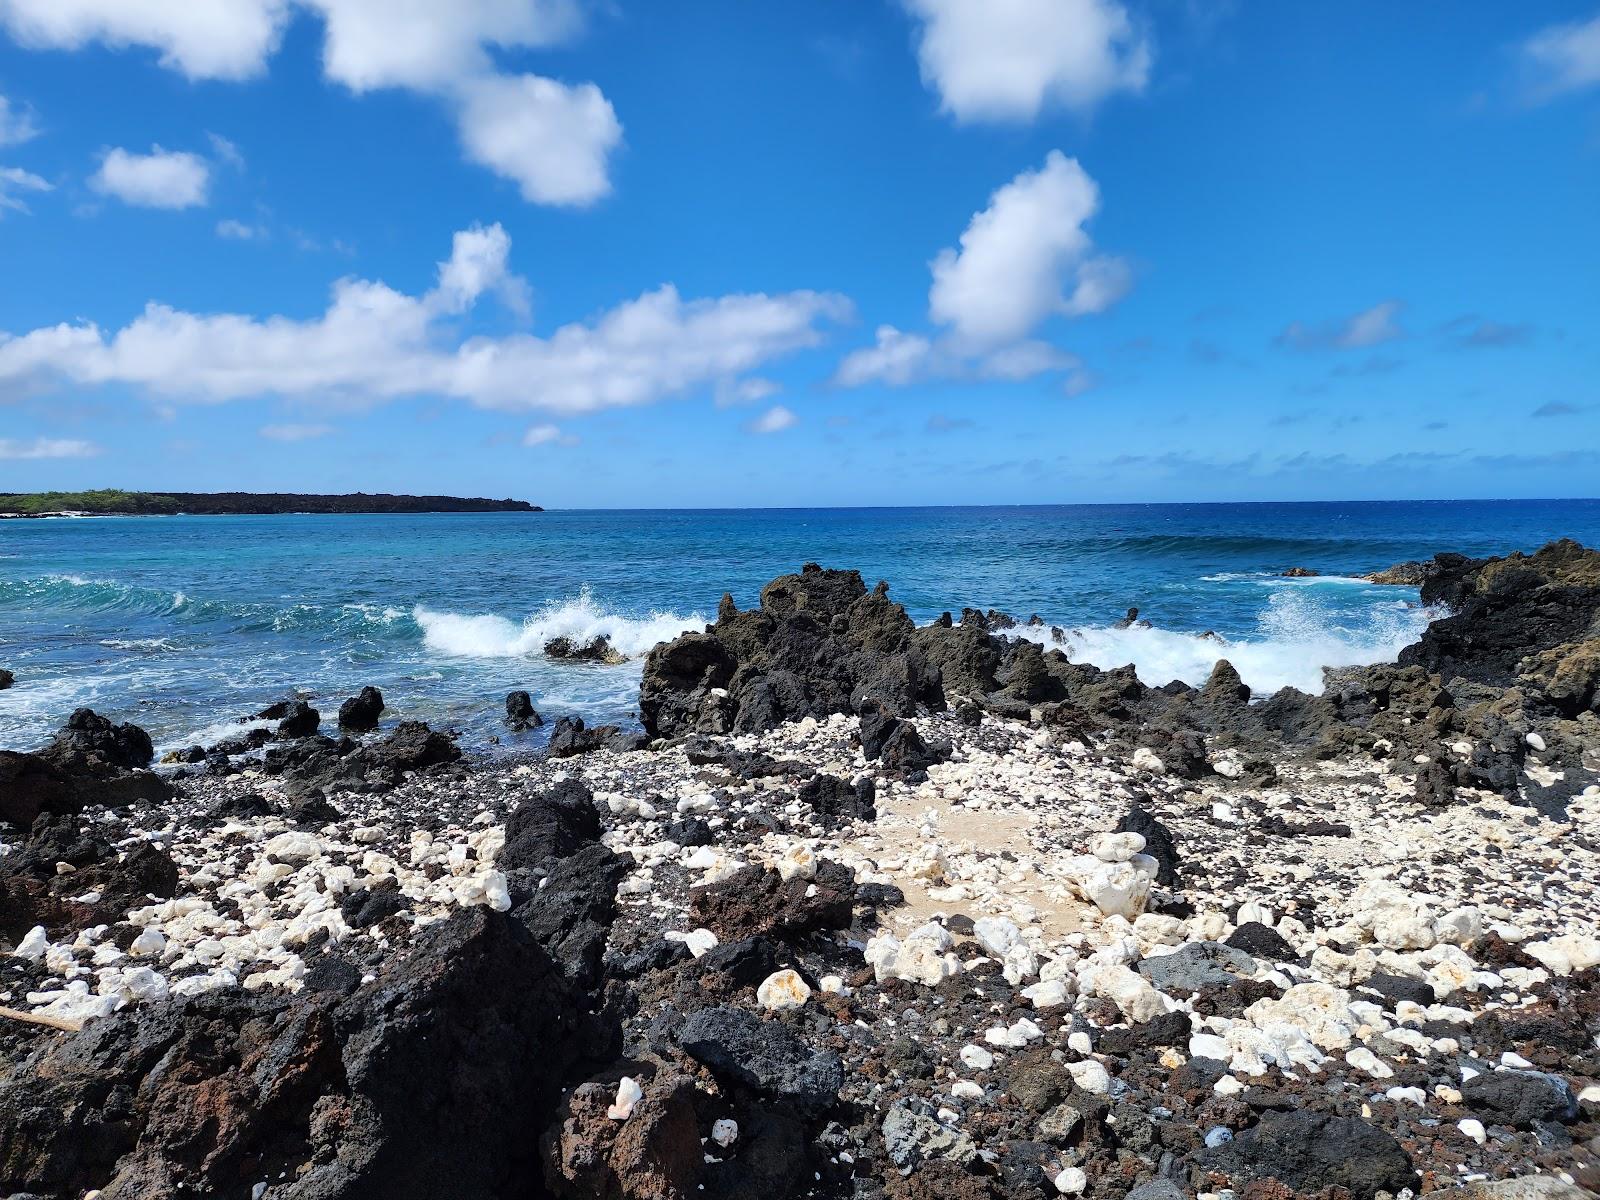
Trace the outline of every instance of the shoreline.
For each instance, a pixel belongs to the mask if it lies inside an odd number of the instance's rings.
[[[1530,557],[1438,563],[1425,585],[1452,609],[1394,664],[1345,671],[1323,697],[1279,694],[1253,705],[1230,666],[1200,688],[1158,689],[996,636],[1000,615],[969,612],[922,629],[852,573],[808,569],[769,583],[756,610],[723,603],[714,625],[653,650],[640,689],[645,738],[562,721],[546,757],[482,765],[414,721],[363,734],[384,711],[382,696],[351,697],[341,721],[285,701],[252,739],[159,779],[137,730],[79,716],[43,756],[0,756],[0,769],[60,775],[62,814],[0,836],[0,884],[44,918],[40,932],[10,928],[0,1005],[84,1027],[78,1034],[0,1019],[0,1139],[19,1186],[62,1196],[112,1184],[106,1200],[177,1187],[263,1200],[415,1191],[444,1177],[474,1195],[522,1195],[509,1181],[534,1171],[559,1196],[1051,1197],[1398,1196],[1513,1197],[1473,1183],[1529,1174],[1591,1183],[1600,1171],[1600,724],[1578,679],[1600,605],[1600,554],[1557,543]],[[137,1084],[152,1048],[184,1065],[135,1104],[133,1142],[80,1163],[56,1192],[28,1165],[97,1127],[106,1080]],[[222,1146],[193,1146],[164,1132],[201,1095],[213,1096]],[[237,1072],[287,1090],[269,1118],[233,1087]],[[65,1128],[35,1117],[45,1087],[81,1098]],[[71,809],[77,787],[128,794],[129,804]],[[239,1060],[197,1052],[222,1029]]]

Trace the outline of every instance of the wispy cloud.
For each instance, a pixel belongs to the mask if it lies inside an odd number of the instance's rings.
[[[750,422],[746,427],[749,432],[762,435],[776,434],[794,427],[798,422],[798,418],[793,411],[782,405],[774,405],[754,421]]]
[[[1404,306],[1400,301],[1390,299],[1350,316],[1312,325],[1295,320],[1275,338],[1276,345],[1301,351],[1344,350],[1368,348],[1404,337],[1404,332],[1397,320]]]
[[[100,447],[87,441],[72,439],[54,439],[41,437],[28,441],[0,438],[0,459],[18,460],[68,459],[93,457],[101,453]]]
[[[1590,19],[1547,26],[1526,39],[1517,49],[1525,78],[1528,98],[1535,102],[1546,101],[1558,96],[1600,85],[1600,12]]]
[[[1563,401],[1551,401],[1543,404],[1534,409],[1530,415],[1536,418],[1553,418],[1580,415],[1594,406],[1579,405]]]
[[[1484,349],[1501,348],[1525,344],[1533,340],[1534,330],[1533,325],[1522,323],[1503,323],[1469,314],[1454,319],[1444,326],[1445,336],[1453,345],[1468,349]]]
[[[53,190],[50,182],[21,168],[0,167],[0,217],[8,210],[25,214],[30,211],[22,197],[23,193],[41,193]]]
[[[288,423],[286,424],[272,424],[261,427],[258,434],[267,439],[281,442],[294,443],[317,439],[331,435],[335,432],[335,428],[327,424],[304,424]]]

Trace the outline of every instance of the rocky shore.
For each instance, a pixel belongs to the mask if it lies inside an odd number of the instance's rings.
[[[918,629],[882,586],[814,566],[773,581],[750,612],[724,598],[715,625],[655,648],[643,668],[639,732],[558,720],[546,756],[483,764],[366,689],[329,721],[302,699],[265,707],[230,740],[158,765],[142,730],[81,709],[43,751],[0,756],[0,1196],[137,1198],[574,1197],[1172,1198],[1585,1197],[1600,1177],[1600,553],[1560,541],[1527,556],[1403,565],[1427,602],[1450,610],[1393,664],[1331,673],[1324,693],[1253,697],[1226,661],[1200,689],[1091,668],[1016,632],[1016,617],[971,609]],[[507,720],[538,724],[532,697],[512,695]]]

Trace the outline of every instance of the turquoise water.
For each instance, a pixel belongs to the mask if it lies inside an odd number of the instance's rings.
[[[79,704],[140,722],[166,747],[188,743],[296,688],[312,692],[326,713],[360,684],[377,683],[390,703],[389,719],[415,715],[461,730],[469,744],[486,745],[507,689],[529,688],[542,712],[626,722],[636,699],[638,661],[614,668],[550,663],[540,652],[549,637],[606,635],[632,656],[712,616],[725,589],[746,607],[769,578],[811,561],[860,569],[869,584],[883,578],[919,622],[964,605],[998,608],[1069,627],[1072,657],[1107,667],[1133,662],[1147,682],[1200,681],[1223,653],[1259,691],[1291,684],[1315,691],[1323,667],[1389,659],[1428,620],[1410,589],[1374,587],[1349,576],[1449,548],[1479,555],[1531,548],[1560,535],[1600,545],[1600,501],[1088,506],[924,509],[550,512],[537,514],[107,518],[0,522],[0,664],[16,672],[18,685],[0,695],[0,748],[37,745]],[[1134,604],[1155,627],[1119,631],[1112,623]],[[1277,573],[1296,565],[1323,571],[1319,580],[1285,580]],[[1197,636],[1210,629],[1229,644]]]

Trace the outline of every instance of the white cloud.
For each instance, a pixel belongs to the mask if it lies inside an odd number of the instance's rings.
[[[41,177],[20,168],[0,167],[0,218],[7,209],[25,214],[30,211],[18,193],[31,192],[46,192],[52,190],[52,185]]]
[[[960,239],[960,250],[944,249],[932,264],[933,282],[929,300],[930,316],[973,345],[999,345],[1025,336],[1048,316],[1059,313],[1079,315],[1103,310],[1127,292],[1128,270],[1117,260],[1091,257],[1092,243],[1083,226],[1099,207],[1098,187],[1076,161],[1052,150],[1040,171],[1025,171],[993,194],[988,207],[974,216]],[[1072,283],[1071,297],[1062,294],[1066,283]]]
[[[714,390],[714,402],[719,409],[758,403],[781,393],[783,388],[775,381],[758,376],[745,379],[727,379],[719,381]]]
[[[851,352],[843,359],[835,375],[835,382],[842,386],[851,387],[875,381],[897,386],[909,384],[926,372],[933,355],[933,344],[925,337],[905,333],[891,325],[881,325],[876,332],[876,340],[874,346]]]
[[[438,91],[465,78],[491,75],[494,69],[484,45],[491,44],[510,50],[558,45],[581,28],[580,12],[572,0],[362,0],[302,0],[308,7],[322,14],[326,27],[323,59],[326,76],[358,92],[390,87]]]
[[[884,325],[877,330],[875,345],[846,355],[835,375],[835,382],[848,387],[875,381],[896,386],[934,377],[1022,380],[1047,372],[1076,370],[1081,365],[1075,357],[1030,336],[1048,319],[1058,316],[1074,318],[1106,310],[1131,289],[1132,271],[1123,260],[1097,252],[1084,226],[1100,206],[1097,185],[1076,161],[1052,150],[1041,169],[1023,172],[992,194],[988,206],[971,219],[956,248],[945,249],[931,262],[930,318],[946,330],[936,339]]]
[[[73,439],[52,439],[40,437],[28,442],[0,437],[0,460],[32,460],[94,457],[100,453],[100,448],[89,442]]]
[[[1522,62],[1531,82],[1535,98],[1547,99],[1555,95],[1600,85],[1600,12],[1590,19],[1546,27],[1527,39],[1520,48]]]
[[[269,237],[269,231],[263,226],[250,224],[231,218],[219,220],[214,230],[218,237],[231,240],[259,240]]]
[[[302,424],[288,423],[263,426],[259,431],[260,436],[267,439],[287,443],[294,443],[316,439],[334,434],[335,430],[333,426],[326,424]]]
[[[460,87],[458,115],[461,139],[468,158],[516,182],[528,202],[556,205],[587,205],[609,194],[608,157],[621,140],[622,130],[611,105],[593,83],[571,86],[531,74],[490,76],[465,83]]]
[[[96,41],[115,48],[138,46],[158,50],[161,64],[192,79],[243,79],[260,74],[277,46],[289,13],[286,0],[11,0],[0,0],[0,23],[18,43],[28,47],[75,50]]]
[[[1397,321],[1403,306],[1398,300],[1388,300],[1346,318],[1319,325],[1310,325],[1297,321],[1286,327],[1276,338],[1279,345],[1300,350],[1341,350],[1366,348],[1401,338],[1405,333]]]
[[[766,435],[778,433],[790,429],[798,423],[798,416],[784,405],[774,405],[759,417],[747,425],[748,431],[757,434]]]
[[[403,396],[451,396],[487,408],[572,414],[637,405],[738,379],[776,358],[820,343],[823,323],[849,315],[849,303],[837,295],[804,291],[684,300],[670,284],[618,305],[589,322],[568,324],[545,336],[459,337],[453,322],[487,293],[516,297],[527,287],[508,266],[510,242],[499,225],[457,233],[451,258],[440,265],[437,287],[417,297],[401,293],[380,282],[346,278],[335,284],[327,312],[315,319],[188,313],[153,302],[125,328],[112,332],[87,323],[40,328],[20,336],[0,335],[0,386],[128,384],[176,401],[213,402],[260,396],[307,398],[330,404],[368,404]]]
[[[399,87],[435,97],[452,111],[467,158],[515,182],[530,203],[585,206],[609,193],[608,161],[623,135],[613,108],[593,83],[568,84],[531,74],[504,74],[497,69],[490,48],[518,50],[554,45],[572,38],[582,27],[577,0],[176,0],[0,0],[0,25],[25,46],[75,49],[96,41],[113,47],[140,46],[158,49],[163,65],[194,79],[241,79],[262,73],[294,11],[308,12],[324,22],[323,69],[326,78],[357,93]],[[225,139],[217,139],[218,157],[236,165],[237,152]]]
[[[580,443],[576,436],[564,434],[558,425],[550,424],[539,424],[527,428],[522,440],[523,445],[530,448],[548,445],[574,446]]]
[[[190,152],[165,150],[156,144],[150,154],[137,154],[115,147],[104,154],[100,168],[89,180],[90,186],[97,191],[136,206],[169,209],[182,209],[206,204],[211,169],[205,160]]]
[[[217,161],[242,172],[246,165],[245,157],[236,144],[224,136],[211,132],[206,135]]]
[[[1151,45],[1119,0],[903,0],[907,8],[921,23],[916,42],[923,81],[939,93],[942,109],[961,121],[1031,121],[1047,106],[1088,112],[1114,91],[1142,92],[1148,79],[1152,55]]]
[[[6,96],[0,94],[0,148],[20,144],[37,136],[38,128],[31,111],[13,106]]]

